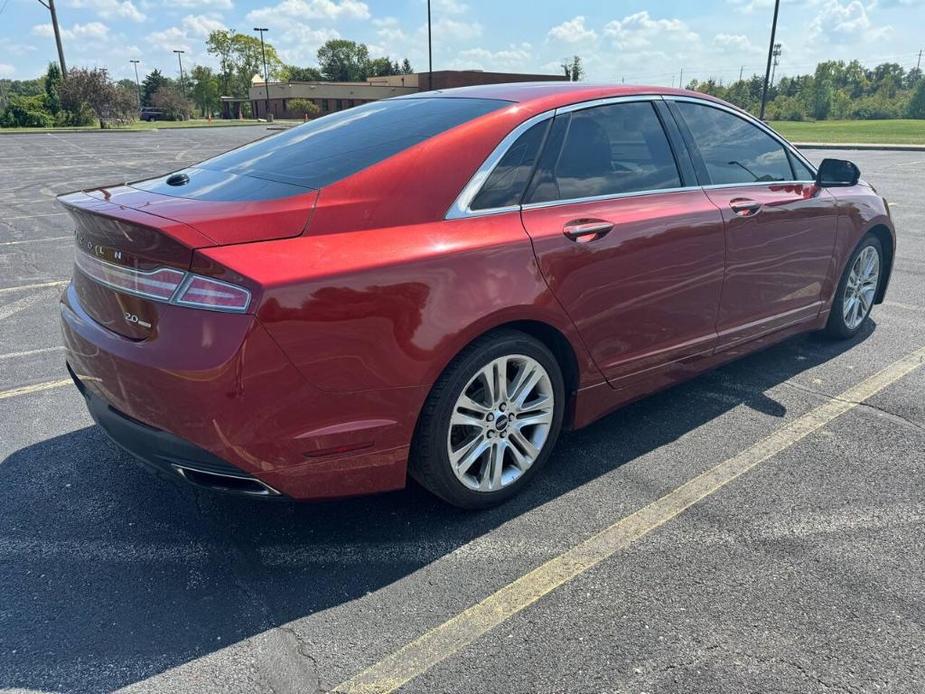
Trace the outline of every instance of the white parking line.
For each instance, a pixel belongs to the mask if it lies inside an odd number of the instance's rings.
[[[63,286],[68,284],[69,280],[58,280],[54,281],[39,283],[0,288],[0,294],[13,293],[13,292],[37,289],[55,286]]]
[[[26,219],[41,218],[45,217],[67,215],[67,212],[56,212],[54,213],[48,213],[32,215],[24,215],[8,217],[3,217],[4,221],[19,220]]]
[[[42,348],[17,352],[8,353],[4,354],[0,354],[0,360],[12,359],[53,352],[64,351],[64,346],[53,346],[55,347]]]
[[[69,235],[67,236],[61,236],[44,238],[13,241],[0,242],[0,246],[8,246],[28,244],[34,243],[49,242],[67,240],[74,239],[73,235]]]
[[[45,300],[50,296],[49,290],[54,288],[46,288],[45,290],[31,294],[5,305],[0,306],[0,322],[28,308]]]
[[[884,304],[885,306],[896,307],[902,309],[920,312],[925,312],[925,307],[904,303],[892,301],[885,301]]]

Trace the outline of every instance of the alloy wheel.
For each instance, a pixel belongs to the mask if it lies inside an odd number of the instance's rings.
[[[842,305],[843,316],[846,327],[850,330],[855,330],[867,316],[871,308],[879,281],[880,263],[879,252],[872,246],[866,246],[860,253],[853,264],[846,283]]]
[[[482,492],[492,492],[508,486],[520,478],[536,461],[547,442],[555,411],[554,391],[549,374],[537,360],[524,355],[507,355],[493,360],[478,371],[463,389],[453,408],[447,439],[447,452],[455,477],[469,489]]]

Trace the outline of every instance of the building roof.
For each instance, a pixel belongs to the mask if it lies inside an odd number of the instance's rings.
[[[547,81],[549,82],[520,82],[472,86],[423,92],[405,96],[400,98],[424,98],[437,96],[446,97],[500,99],[527,105],[551,108],[579,101],[610,97],[657,94],[688,95],[710,99],[707,95],[697,92],[659,86],[635,85],[613,85],[588,83]]]

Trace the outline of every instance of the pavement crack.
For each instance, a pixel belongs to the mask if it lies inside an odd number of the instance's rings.
[[[891,420],[901,424],[913,427],[921,431],[925,431],[925,426],[902,415],[879,406],[863,401],[858,401],[831,395],[825,392],[792,382],[786,381],[783,384],[791,388],[817,396],[830,401],[835,401],[852,405],[865,410],[872,410],[885,416]]]

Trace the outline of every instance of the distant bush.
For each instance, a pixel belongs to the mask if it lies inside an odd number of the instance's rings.
[[[54,117],[45,110],[45,95],[25,96],[14,95],[10,97],[9,102],[0,116],[0,127],[52,127],[55,123]]]
[[[306,115],[313,117],[320,113],[320,108],[311,99],[298,98],[289,100],[288,103],[287,110],[302,115]]]

